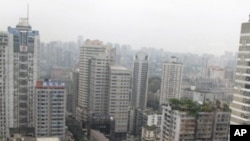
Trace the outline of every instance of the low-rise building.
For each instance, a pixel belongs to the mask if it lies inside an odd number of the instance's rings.
[[[167,104],[162,106],[163,110],[162,116],[161,131],[161,141],[167,141],[171,140],[174,141],[185,140],[214,141],[218,141],[222,140],[224,141],[228,139],[229,128],[230,122],[230,111],[228,105],[224,105],[222,106],[218,103],[214,105],[210,104],[205,104],[201,105],[188,99],[181,100],[173,99]]]
[[[160,127],[161,125],[161,119],[162,115],[161,112],[155,111],[152,109],[145,109],[147,110],[143,110],[141,114],[142,114],[142,124],[145,125],[150,126],[155,125],[156,127]]]
[[[65,83],[54,81],[50,81],[46,80],[44,81],[37,81],[36,85],[35,98],[35,108],[34,106],[35,112],[35,122],[36,136],[39,137],[58,137],[62,140],[64,140],[65,132],[65,124],[66,96]]]

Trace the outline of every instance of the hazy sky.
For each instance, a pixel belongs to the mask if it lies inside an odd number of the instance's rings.
[[[29,15],[32,28],[40,31],[41,41],[46,42],[56,40],[68,41],[77,40],[77,35],[83,35],[84,39],[97,39],[106,42],[125,44],[130,44],[132,48],[149,47],[162,48],[167,51],[198,53],[206,53],[223,54],[225,50],[233,51],[237,50],[238,46],[241,23],[249,20],[248,16],[250,12],[250,0],[5,0],[1,1],[0,18],[0,30],[7,30],[8,25],[14,27],[18,23],[19,17],[26,17],[27,2],[29,3],[30,11]]]

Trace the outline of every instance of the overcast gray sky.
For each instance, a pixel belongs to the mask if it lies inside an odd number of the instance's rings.
[[[130,44],[133,48],[148,47],[162,48],[167,51],[198,53],[204,53],[223,54],[225,50],[232,51],[236,51],[238,47],[239,36],[241,23],[249,20],[248,16],[250,12],[250,0],[6,0],[1,2],[0,15],[0,30],[7,30],[8,25],[13,27],[18,23],[19,17],[26,17],[27,2],[29,3],[30,11],[30,23],[33,29],[40,31],[41,41],[46,42],[56,40],[68,41],[77,40],[77,35],[83,35],[84,39],[98,39],[103,41],[124,44]]]

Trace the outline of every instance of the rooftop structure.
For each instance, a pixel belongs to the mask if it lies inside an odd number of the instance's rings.
[[[215,111],[230,112],[229,105],[225,104],[221,105],[221,104],[218,100],[216,104],[212,103],[210,103],[200,104],[189,99],[180,99],[182,100],[176,99],[170,99],[169,102],[169,104],[173,110],[179,110],[177,111],[187,112],[191,114],[194,114],[200,112],[211,112]]]
[[[39,89],[64,89],[65,87],[65,83],[64,82],[50,81],[52,80],[44,81],[40,81],[42,80],[36,82],[36,88]]]

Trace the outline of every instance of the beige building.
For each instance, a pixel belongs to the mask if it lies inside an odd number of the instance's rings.
[[[66,101],[66,95],[65,84],[61,82],[51,81],[37,81],[36,87],[35,104],[34,109],[35,107],[35,121],[36,137],[58,137],[62,140],[64,140],[65,136],[65,131]]]
[[[250,19],[248,22],[242,23],[241,27],[240,42],[238,54],[237,63],[237,67],[235,77],[234,89],[235,89],[233,96],[233,100],[230,108],[232,109],[231,120],[231,124],[236,124],[240,125],[245,124],[249,124],[250,122]]]
[[[142,129],[141,140],[144,141],[160,141],[160,137],[159,136],[160,130],[157,126],[153,125],[149,126],[148,125],[144,125],[143,127],[142,125]]]
[[[230,120],[230,111],[228,107],[224,106],[217,105],[217,106],[209,104],[200,105],[190,100],[175,100],[175,101],[163,106],[162,120],[161,127],[161,141],[178,141],[182,140],[209,141],[225,141],[228,139]]]
[[[90,63],[90,59],[95,56],[106,51],[106,47],[103,43],[103,42],[97,40],[93,40],[93,41],[88,39],[88,40],[85,41],[84,45],[80,47],[80,58],[79,62],[80,66],[79,77],[79,82],[78,101],[77,112],[76,116],[78,120],[82,120],[85,124],[87,120],[88,109],[89,91],[89,83],[90,79],[89,74],[90,74],[89,69]]]
[[[107,47],[105,53],[101,53],[92,57],[90,60],[89,67],[90,71],[89,76],[89,91],[88,102],[89,100],[88,109],[88,114],[93,114],[91,113],[100,114],[107,114],[108,112],[109,87],[110,75],[110,65],[114,64],[115,54],[115,49],[110,47]]]
[[[183,68],[183,64],[178,62],[177,58],[173,56],[172,55],[170,62],[167,62],[163,64],[163,67],[161,81],[161,89],[160,100],[160,104],[164,104],[168,102],[169,99],[174,98],[180,98],[182,79]]]
[[[141,116],[138,118],[141,118],[141,125],[143,126],[136,127],[140,129],[138,130],[141,131],[141,140],[146,141],[160,141],[160,132],[161,122],[162,114],[160,112],[152,110],[153,109],[146,109],[142,111],[141,112]]]
[[[124,136],[126,135],[128,126],[128,114],[129,108],[128,110],[129,104],[130,82],[131,76],[131,72],[127,69],[121,66],[117,66],[113,65],[111,66],[110,67],[110,75],[109,80],[110,78],[109,87],[109,99],[108,112],[110,116],[114,117],[115,121],[115,133],[118,133],[125,134]]]
[[[213,79],[218,79],[223,80],[224,79],[225,71],[224,69],[218,66],[210,66],[208,70],[208,78]]]

